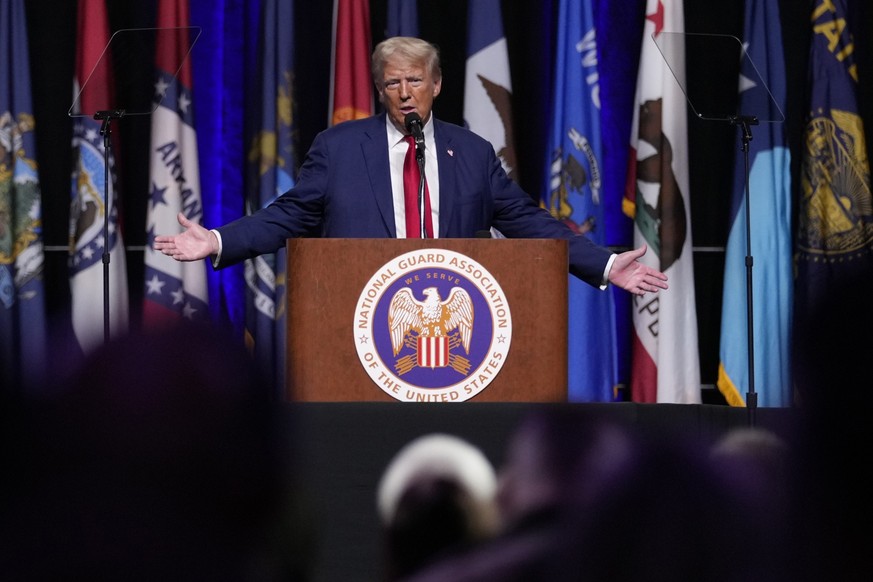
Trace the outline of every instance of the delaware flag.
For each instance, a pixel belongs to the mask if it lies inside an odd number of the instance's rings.
[[[750,166],[748,197],[746,192],[744,155],[738,153],[735,166],[735,179],[729,217],[730,228],[725,264],[718,388],[731,406],[747,406],[746,395],[750,393],[750,379],[745,256],[750,253],[753,259],[753,363],[755,392],[760,406],[779,407],[791,405],[790,349],[791,312],[793,297],[790,155],[787,143],[784,124],[770,114],[772,98],[784,112],[786,96],[785,68],[778,3],[766,0],[747,0],[745,14],[745,41],[747,58],[743,59],[739,88],[739,114],[758,117],[762,123],[754,128],[748,151]],[[751,249],[747,249],[747,202],[751,217]]]
[[[202,223],[203,213],[200,188],[197,141],[194,125],[191,66],[187,57],[192,45],[191,36],[198,32],[189,27],[188,0],[160,0],[158,8],[155,66],[157,76],[154,97],[156,108],[151,117],[150,194],[147,212],[147,248],[145,258],[145,284],[143,314],[143,326],[148,329],[178,322],[182,318],[196,321],[209,319],[205,261],[178,262],[153,249],[155,233],[179,232],[177,217],[179,211],[194,223]]]
[[[258,68],[260,96],[255,105],[253,128],[257,128],[251,139],[247,162],[248,166],[247,209],[248,215],[270,203],[278,196],[293,187],[297,160],[294,141],[295,123],[293,92],[294,83],[293,16],[293,0],[264,0],[261,17],[260,52]],[[276,253],[264,255],[245,261],[246,299],[246,342],[265,378],[271,378],[277,393],[284,386],[286,281],[286,251],[282,249]]]
[[[406,36],[417,37],[419,33],[417,4],[417,0],[388,0],[387,13],[387,25],[385,34],[386,38],[396,36]]]
[[[469,129],[491,142],[506,172],[511,178],[516,179],[516,154],[513,137],[511,100],[512,90],[506,41],[504,36],[499,0],[470,0],[468,4],[468,18],[467,57],[464,93],[464,123]]]
[[[329,125],[335,125],[344,121],[368,117],[374,114],[373,82],[370,70],[371,42],[369,0],[334,0],[331,86],[330,90]]]
[[[33,380],[45,369],[46,321],[43,275],[44,263],[41,211],[41,192],[36,158],[35,127],[31,97],[30,71],[26,17],[23,0],[0,0],[0,35],[5,40],[0,47],[0,365],[0,382],[5,390],[19,389],[24,381]]]
[[[541,205],[578,234],[587,236],[600,245],[605,244],[605,230],[602,180],[597,47],[592,6],[588,0],[562,0],[559,9],[551,127],[549,138],[549,172]],[[618,381],[615,318],[612,292],[594,288],[569,275],[568,397],[570,401],[610,401],[616,398],[615,390]]]
[[[802,191],[798,211],[799,219],[797,241],[796,317],[799,324],[805,314],[818,312],[831,295],[830,290],[845,288],[863,278],[869,281],[873,275],[873,200],[863,121],[858,112],[858,71],[854,56],[855,47],[847,18],[845,3],[841,0],[816,0],[811,19],[813,35],[810,58],[809,82],[811,89],[811,98],[805,130],[805,155],[802,161]],[[864,305],[856,305],[856,309],[869,309]],[[846,320],[847,330],[854,323]]]
[[[106,182],[104,139],[100,132],[102,123],[94,118],[95,112],[116,109],[112,74],[112,54],[103,52],[109,41],[109,23],[104,0],[81,0],[78,5],[78,27],[76,65],[74,82],[73,139],[72,199],[70,213],[70,246],[69,267],[73,330],[82,349],[87,353],[104,342],[107,326],[111,338],[127,332],[128,327],[129,307],[125,251],[120,226],[114,155],[109,156],[109,183]],[[108,214],[108,250],[105,244],[103,228]],[[109,253],[109,268],[104,270],[103,255]],[[103,291],[108,276],[108,298]],[[109,317],[107,321],[104,307],[108,307]]]
[[[664,32],[682,33],[685,29],[682,0],[648,0],[637,83],[635,116],[630,143],[630,156],[624,204],[626,213],[634,219],[634,246],[648,245],[648,251],[640,260],[669,276],[669,290],[634,298],[631,376],[631,397],[636,402],[699,403],[701,399],[697,324],[696,317],[689,198],[687,117],[685,97],[652,39]],[[679,54],[675,66],[678,74],[684,77],[684,55]]]

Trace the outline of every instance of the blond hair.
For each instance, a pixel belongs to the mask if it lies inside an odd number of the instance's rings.
[[[434,45],[419,38],[398,36],[388,38],[376,45],[371,58],[371,69],[374,84],[380,89],[383,81],[384,69],[388,61],[396,59],[409,63],[422,63],[429,70],[434,81],[440,81],[441,73],[439,49]]]

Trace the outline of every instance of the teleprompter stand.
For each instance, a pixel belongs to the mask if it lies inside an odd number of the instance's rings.
[[[693,113],[702,120],[726,122],[737,126],[740,131],[741,147],[744,157],[746,306],[748,345],[748,391],[746,399],[750,426],[754,426],[757,397],[755,386],[754,355],[753,264],[751,237],[751,217],[749,145],[752,139],[752,127],[762,122],[784,122],[784,114],[739,39],[731,35],[662,32],[653,38],[664,59],[683,91]],[[706,55],[710,66],[694,75],[685,75],[685,54]],[[723,78],[738,79],[737,91],[718,92],[711,89]]]
[[[175,28],[152,28],[122,29],[113,33],[77,94],[68,112],[69,117],[90,117],[101,122],[99,131],[103,139],[104,184],[103,201],[103,224],[102,235],[104,343],[110,340],[109,283],[110,250],[109,223],[113,199],[110,193],[112,157],[111,153],[112,143],[111,137],[112,121],[128,116],[151,115],[160,104],[164,94],[151,96],[126,86],[132,81],[131,71],[141,70],[143,61],[151,62],[158,47],[169,46],[174,50],[161,51],[161,55],[171,55],[172,63],[162,63],[177,74],[200,34],[200,27],[179,27]],[[90,63],[84,63],[84,71]]]

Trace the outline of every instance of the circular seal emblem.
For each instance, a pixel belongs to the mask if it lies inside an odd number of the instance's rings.
[[[484,267],[466,255],[443,249],[422,249],[397,256],[379,269],[363,289],[356,306],[354,324],[355,343],[360,362],[371,379],[391,397],[404,402],[462,402],[476,396],[493,381],[505,363],[511,343],[512,329],[510,309],[499,283]]]

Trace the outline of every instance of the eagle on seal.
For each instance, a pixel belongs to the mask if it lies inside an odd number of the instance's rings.
[[[461,342],[466,352],[469,353],[474,314],[472,301],[468,292],[461,287],[453,287],[447,300],[443,301],[436,286],[425,288],[422,292],[425,297],[424,301],[417,300],[410,288],[406,287],[397,292],[392,298],[388,313],[388,325],[390,332],[393,351],[396,356],[403,346],[406,336],[410,330],[416,330],[420,337],[447,337],[453,330],[458,329]]]

